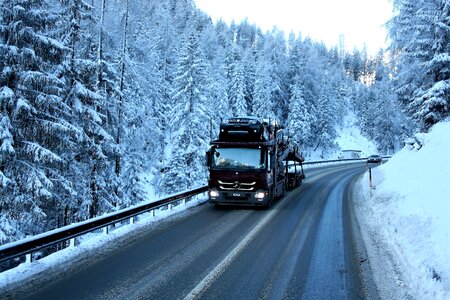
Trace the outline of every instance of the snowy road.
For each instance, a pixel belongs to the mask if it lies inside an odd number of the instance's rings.
[[[239,209],[216,210],[211,205],[204,205],[193,210],[184,217],[167,222],[163,225],[151,230],[107,256],[55,280],[34,287],[29,297],[33,299],[193,299],[197,298],[218,299],[332,299],[377,298],[367,281],[370,275],[364,273],[364,257],[355,242],[359,240],[358,234],[353,235],[351,209],[348,205],[348,188],[356,177],[365,171],[365,164],[323,167],[306,171],[307,178],[299,189],[291,192],[269,210]]]

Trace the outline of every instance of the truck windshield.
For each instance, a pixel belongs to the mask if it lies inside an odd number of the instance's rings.
[[[242,168],[249,169],[265,169],[265,163],[264,153],[261,149],[251,148],[216,148],[213,155],[212,162],[212,167],[230,169]]]

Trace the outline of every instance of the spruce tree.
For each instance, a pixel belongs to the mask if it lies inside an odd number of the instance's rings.
[[[58,16],[52,12],[45,0],[24,0],[22,1],[3,1],[0,6],[0,67],[2,71],[0,78],[0,158],[0,196],[1,216],[17,226],[16,235],[34,234],[46,229],[54,228],[57,224],[56,219],[64,206],[65,196],[74,194],[75,192],[63,169],[67,159],[65,152],[79,132],[69,123],[70,109],[63,100],[64,83],[58,75],[58,67],[62,64],[66,49],[54,36],[57,24]],[[15,239],[18,236],[8,236],[6,240]]]
[[[193,29],[186,34],[179,60],[177,74],[174,80],[174,88],[172,96],[176,105],[172,111],[172,123],[174,135],[172,139],[172,149],[167,170],[166,172],[162,173],[159,181],[160,193],[164,194],[168,194],[180,191],[184,189],[203,184],[206,182],[206,171],[204,167],[204,152],[207,148],[209,137],[209,133],[206,129],[209,122],[208,99],[205,98],[206,90],[206,65],[201,58],[199,47],[199,34]]]
[[[427,130],[433,125],[449,115],[450,89],[450,74],[449,70],[450,58],[449,54],[450,48],[449,3],[445,0],[428,1],[424,0],[415,1],[405,0],[394,2],[397,13],[390,22],[389,34],[392,40],[391,50],[397,55],[396,91],[410,114],[423,130]]]

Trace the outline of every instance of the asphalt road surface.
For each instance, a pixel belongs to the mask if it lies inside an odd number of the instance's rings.
[[[216,209],[210,204],[201,205],[182,217],[165,221],[159,226],[149,230],[105,255],[81,266],[70,272],[61,272],[61,276],[37,284],[30,290],[22,291],[10,298],[51,299],[365,299],[378,297],[363,278],[369,278],[362,267],[364,260],[359,251],[357,227],[353,221],[349,189],[356,178],[365,171],[365,164],[354,164],[329,166],[304,171],[307,177],[300,188],[290,192],[268,210],[260,210],[244,208]]]

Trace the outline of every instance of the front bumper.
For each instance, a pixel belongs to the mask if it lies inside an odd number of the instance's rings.
[[[268,204],[269,198],[269,192],[264,190],[259,190],[255,192],[242,191],[236,190],[237,191],[229,190],[225,191],[213,189],[210,189],[208,193],[209,197],[209,202],[211,203],[223,205],[228,205],[251,206],[264,206]]]

